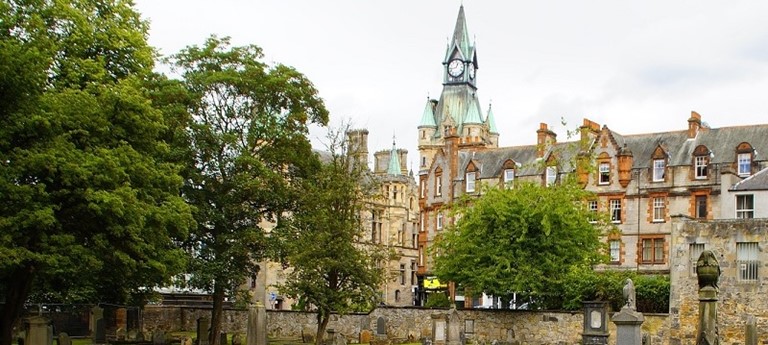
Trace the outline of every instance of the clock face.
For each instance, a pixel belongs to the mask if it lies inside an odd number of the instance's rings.
[[[475,76],[475,69],[474,64],[470,63],[468,69],[469,74],[469,78],[474,80]]]
[[[448,72],[451,76],[456,77],[457,77],[461,76],[464,70],[464,66],[463,62],[457,59],[453,59],[449,64],[448,67]]]

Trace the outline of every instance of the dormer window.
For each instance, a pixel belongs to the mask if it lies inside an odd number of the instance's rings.
[[[514,169],[504,169],[503,181],[505,186],[509,188],[511,188],[515,177],[515,173]]]
[[[710,152],[708,148],[702,145],[695,148],[694,155],[694,179],[708,179],[708,166],[710,158]]]
[[[469,193],[475,192],[475,185],[476,173],[474,172],[467,172],[465,181],[466,183],[466,192]]]
[[[655,182],[659,182],[664,181],[665,177],[665,170],[666,166],[665,161],[664,159],[654,159],[653,162],[653,181]]]
[[[545,176],[545,184],[546,186],[550,186],[554,184],[556,180],[557,174],[557,168],[554,166],[548,166],[546,167]]]
[[[736,151],[737,155],[737,171],[739,176],[750,176],[752,172],[752,168],[753,150],[752,146],[748,143],[744,142],[739,144]]]

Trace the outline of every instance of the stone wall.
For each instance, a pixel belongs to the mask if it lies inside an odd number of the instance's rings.
[[[672,265],[670,275],[671,284],[670,299],[670,330],[671,344],[694,344],[698,322],[698,283],[692,267],[696,259],[691,252],[691,243],[703,244],[705,249],[712,250],[719,261],[720,268],[718,313],[720,341],[725,344],[744,343],[745,322],[749,315],[755,315],[759,339],[765,340],[768,334],[768,271],[765,264],[768,259],[768,220],[764,219],[697,221],[678,219],[673,228],[671,248]],[[756,242],[758,247],[757,256],[758,268],[756,280],[744,280],[740,278],[740,264],[737,260],[737,242]]]
[[[583,325],[583,317],[581,312],[564,312],[501,310],[475,310],[459,310],[460,330],[465,331],[465,321],[472,320],[474,331],[467,334],[467,338],[481,344],[489,344],[495,341],[524,344],[576,344],[580,342]],[[440,309],[383,307],[376,309],[369,314],[333,315],[327,327],[345,336],[352,344],[376,335],[378,320],[382,319],[387,338],[397,342],[416,341],[425,337],[432,337],[433,317],[447,317],[449,311]],[[144,328],[149,331],[158,328],[170,331],[175,330],[194,330],[195,320],[202,316],[210,317],[210,309],[179,307],[147,306],[143,312]],[[267,317],[269,338],[300,339],[303,333],[314,335],[316,324],[316,315],[311,313],[291,311],[267,310]],[[651,337],[651,344],[669,344],[668,319],[667,314],[648,314],[645,318],[642,331]],[[223,330],[227,332],[245,332],[247,314],[246,310],[225,310]],[[615,326],[609,322],[609,344],[615,345]]]

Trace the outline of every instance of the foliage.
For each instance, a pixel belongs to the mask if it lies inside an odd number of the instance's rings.
[[[190,283],[194,286],[212,291],[214,307],[211,322],[211,344],[217,345],[221,321],[222,302],[225,296],[232,296],[235,290],[258,271],[258,262],[264,259],[268,248],[263,223],[277,221],[283,213],[294,211],[296,191],[291,183],[317,168],[307,136],[309,123],[324,125],[329,115],[313,84],[304,76],[292,68],[280,64],[269,66],[261,61],[261,48],[254,46],[231,47],[228,38],[209,37],[202,46],[189,46],[170,59],[182,76],[188,95],[187,109],[191,115],[191,122],[187,129],[189,148],[183,195],[195,209],[194,217],[198,225],[184,245],[192,257],[189,269],[192,276]]]
[[[143,87],[144,80],[152,71],[154,50],[147,45],[147,25],[127,1],[109,1],[62,0],[58,1],[0,1],[0,172],[0,194],[4,198],[0,206],[0,298],[5,300],[0,317],[0,345],[10,344],[10,328],[25,302],[29,300],[67,302],[96,301],[124,302],[137,293],[150,291],[180,269],[184,255],[174,244],[194,224],[190,209],[179,195],[181,183],[177,166],[168,161],[170,149],[163,137],[170,129],[159,111],[153,108]]]
[[[584,202],[591,195],[567,177],[563,183],[547,187],[521,182],[511,189],[485,188],[479,198],[473,199],[465,198],[455,204],[453,211],[458,220],[455,225],[445,230],[437,240],[432,253],[435,258],[435,272],[440,280],[453,281],[468,289],[498,296],[511,296],[513,292],[523,293],[535,300],[541,296],[556,293],[555,287],[572,270],[580,267],[589,268],[602,260],[603,245],[599,242],[600,229],[589,221],[591,215]]]
[[[429,294],[425,303],[425,307],[432,308],[447,308],[451,306],[451,301],[447,294],[443,292],[435,292]]]
[[[331,130],[328,156],[323,154],[323,161],[314,174],[301,181],[302,193],[298,200],[299,206],[291,219],[283,222],[274,232],[274,236],[281,244],[281,256],[276,258],[291,268],[284,283],[278,287],[285,294],[312,306],[317,314],[317,343],[322,340],[331,312],[343,314],[367,306],[375,305],[380,297],[378,291],[385,278],[384,268],[388,257],[384,248],[376,244],[359,242],[363,234],[362,217],[366,208],[366,201],[371,197],[375,182],[365,169],[355,165],[342,138],[345,132]]]
[[[662,275],[643,275],[633,271],[596,271],[589,269],[571,271],[559,285],[562,294],[544,300],[543,307],[550,309],[578,310],[582,308],[582,301],[593,300],[609,301],[612,309],[618,311],[624,305],[625,301],[622,293],[626,278],[633,279],[636,291],[636,307],[640,312],[668,313],[670,286],[669,277]]]

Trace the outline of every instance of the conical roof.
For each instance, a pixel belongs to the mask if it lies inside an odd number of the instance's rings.
[[[433,103],[427,97],[427,100],[419,127],[425,126],[428,127],[437,127],[437,125],[435,121],[433,109]]]
[[[483,124],[482,118],[480,112],[480,108],[477,103],[476,99],[472,99],[467,112],[466,118],[464,120],[463,125],[470,124]]]
[[[393,137],[393,141],[392,148],[390,153],[389,166],[388,164],[387,174],[397,176],[401,175],[400,159],[397,151],[395,142]]]
[[[495,120],[493,115],[491,103],[489,106],[485,123],[487,124],[489,128],[489,132],[492,134],[497,134],[499,133],[495,123]]]

